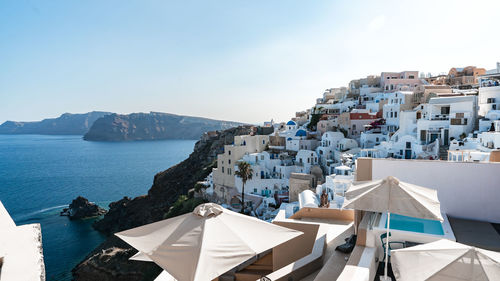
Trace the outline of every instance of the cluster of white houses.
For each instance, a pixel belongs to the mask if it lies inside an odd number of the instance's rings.
[[[259,216],[266,212],[268,205],[284,202],[300,201],[299,193],[305,189],[316,190],[316,196],[326,190],[330,200],[345,191],[355,171],[354,160],[359,157],[413,159],[447,159],[455,161],[489,161],[489,152],[500,148],[500,64],[497,68],[489,71],[477,67],[454,68],[446,75],[422,77],[418,71],[382,72],[380,76],[373,76],[351,81],[348,87],[327,89],[313,107],[305,111],[296,113],[295,117],[285,123],[266,122],[264,126],[272,133],[261,135],[236,136],[233,144],[225,146],[222,154],[218,155],[217,166],[209,177],[209,191],[216,201],[236,208],[240,206],[243,183],[234,173],[240,160],[251,164],[254,176],[245,183],[246,202]]]

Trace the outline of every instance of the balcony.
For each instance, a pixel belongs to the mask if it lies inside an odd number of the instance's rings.
[[[449,120],[449,115],[447,114],[442,114],[438,115],[435,115],[431,116],[431,121],[445,121]]]

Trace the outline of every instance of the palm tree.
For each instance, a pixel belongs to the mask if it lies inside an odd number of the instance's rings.
[[[244,213],[244,190],[245,184],[247,180],[252,179],[253,173],[253,169],[252,169],[250,164],[246,162],[242,161],[238,163],[238,171],[235,171],[235,175],[241,178],[242,182],[242,204],[241,213]]]

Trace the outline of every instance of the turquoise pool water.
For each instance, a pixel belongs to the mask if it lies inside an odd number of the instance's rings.
[[[395,214],[391,214],[390,229],[395,229],[399,230],[430,234],[439,235],[445,235],[440,221],[436,221],[411,217]],[[386,220],[385,227],[387,227],[387,218]]]

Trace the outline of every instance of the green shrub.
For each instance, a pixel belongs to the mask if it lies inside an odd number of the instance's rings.
[[[188,196],[184,195],[180,195],[176,202],[170,208],[168,212],[164,215],[164,219],[170,218],[191,212],[200,204],[209,202],[201,198],[188,198]]]

